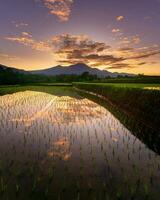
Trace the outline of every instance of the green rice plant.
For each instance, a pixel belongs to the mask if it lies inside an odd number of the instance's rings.
[[[4,182],[4,180],[1,176],[1,194],[4,194],[7,188],[7,186]]]
[[[147,184],[144,184],[144,192],[145,198],[146,200],[149,199],[149,188]]]

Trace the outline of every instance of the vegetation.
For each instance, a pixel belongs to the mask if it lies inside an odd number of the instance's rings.
[[[71,87],[39,86],[18,86],[14,87],[1,87],[2,94],[11,93],[0,97],[0,115],[3,120],[0,121],[0,199],[9,200],[24,199],[39,200],[66,199],[75,200],[82,199],[86,200],[99,199],[110,199],[114,200],[127,199],[139,199],[146,200],[150,199],[157,200],[159,196],[159,180],[158,178],[160,166],[160,159],[158,155],[141,142],[112,115],[108,110],[80,95]]]
[[[48,94],[59,96],[68,96],[68,95],[72,97],[75,96],[78,98],[76,95],[76,91],[71,87],[69,85],[65,86],[63,84],[59,84],[55,86],[48,86],[44,84],[45,85],[39,86],[35,86],[37,85],[31,86],[1,86],[0,89],[0,95],[12,94],[20,92],[30,91],[41,92]],[[58,86],[60,85],[61,87]]]
[[[89,99],[100,105],[104,107],[112,113],[122,124],[130,130],[132,134],[133,134],[138,138],[151,149],[159,154],[160,154],[160,146],[159,148],[160,141],[159,130],[156,130],[151,127],[145,126],[147,125],[140,120],[131,115],[129,115],[125,112],[123,112],[114,105],[104,99],[101,98],[92,94],[81,91],[76,91],[83,97]],[[156,134],[156,138],[155,136]]]
[[[160,160],[156,153],[160,153],[159,142],[160,144],[160,129],[159,125],[160,121],[160,86],[159,77],[149,77],[139,76],[130,78],[126,77],[110,78],[100,79],[96,76],[90,75],[86,72],[81,75],[66,75],[52,76],[34,75],[16,72],[7,69],[7,71],[0,70],[0,114],[3,119],[0,124],[0,199],[29,199],[40,200],[49,199],[111,199],[115,200],[126,199],[157,199],[160,190],[154,185],[159,185],[156,178],[160,167]],[[136,139],[139,138],[143,143]],[[78,92],[74,88],[79,89]]]
[[[37,84],[46,83],[50,84],[57,83],[71,83],[77,81],[91,81],[98,80],[97,76],[95,75],[91,75],[87,72],[86,72],[81,75],[63,75],[51,76],[39,75],[35,75],[23,73],[15,72],[9,68],[5,69],[0,68],[0,85],[7,85],[26,84]]]
[[[160,130],[159,124],[160,122],[160,90],[144,89],[144,85],[128,84],[100,84],[78,83],[74,83],[74,86],[79,89],[99,95],[111,104],[117,107],[120,111],[124,112],[128,115],[134,117],[134,118],[142,121],[146,126],[151,127],[156,131],[154,132],[159,132]],[[145,85],[150,88],[151,84]],[[154,85],[154,89],[156,87],[159,85]]]
[[[100,82],[105,83],[103,82],[110,83],[152,83],[156,84],[159,83],[160,85],[160,77],[146,76],[139,75],[135,77],[127,77],[129,76],[124,77],[120,76],[116,78],[107,77],[105,78],[98,78],[97,75],[92,75],[87,72],[82,73],[84,74],[78,75],[73,75],[75,74],[69,75],[63,75],[51,76],[39,75],[35,75],[24,72],[17,71],[12,68],[4,68],[0,66],[0,85],[15,85],[19,84],[23,85],[34,84],[39,84],[43,83],[47,84],[62,83],[83,82]]]
[[[120,76],[122,77],[118,76],[117,78],[113,78],[107,77],[104,79],[99,80],[99,82],[106,83],[139,83],[150,84],[148,83],[160,84],[160,76],[150,76],[140,75],[136,75],[138,76],[130,77],[124,77]]]

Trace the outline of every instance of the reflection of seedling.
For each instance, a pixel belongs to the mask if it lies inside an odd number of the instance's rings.
[[[130,188],[130,192],[131,200],[134,200],[135,199],[136,191],[135,187],[134,186]]]
[[[91,182],[89,182],[88,185],[88,190],[89,194],[91,194],[93,190],[93,188]]]
[[[51,184],[53,180],[54,174],[54,170],[50,170],[49,174],[48,175],[48,180],[49,184]]]
[[[47,187],[45,190],[45,198],[48,199],[49,193],[49,189]]]
[[[107,191],[107,186],[105,182],[103,184],[103,190],[105,196]]]
[[[36,179],[35,181],[34,179],[31,191],[33,193],[36,191],[37,183]]]
[[[149,197],[149,189],[147,184],[144,185],[144,189],[145,199],[147,200]]]
[[[65,180],[62,187],[62,193],[65,193],[67,188],[66,185]]]
[[[17,182],[16,187],[16,194],[18,195],[20,191],[20,186]]]
[[[119,192],[117,192],[116,196],[117,200],[121,200],[122,198],[122,194],[120,190]]]
[[[4,182],[3,178],[1,176],[1,192],[2,194],[6,191],[7,187]]]
[[[0,162],[0,177],[2,175],[3,167],[1,159]]]

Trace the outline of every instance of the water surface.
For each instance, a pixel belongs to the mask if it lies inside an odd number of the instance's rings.
[[[71,89],[65,89],[50,87],[49,92],[43,90],[35,89],[38,91],[28,90],[21,91],[11,94],[7,94],[0,97],[0,180],[1,178],[0,191],[1,199],[71,199],[141,199],[153,199],[158,200],[160,197],[160,157],[139,140],[116,119],[108,110],[89,100],[81,97]]]

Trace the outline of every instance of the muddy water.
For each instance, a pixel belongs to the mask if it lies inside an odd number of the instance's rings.
[[[79,97],[78,95],[58,95],[28,90],[6,95],[0,97],[0,178],[1,182],[0,187],[0,199],[44,199],[114,199],[153,199],[158,200],[160,197],[160,156],[150,150],[117,120],[109,111],[97,104],[87,99]]]

